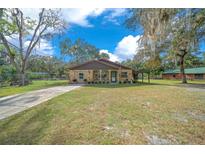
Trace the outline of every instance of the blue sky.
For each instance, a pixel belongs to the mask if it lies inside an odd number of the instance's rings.
[[[138,46],[137,41],[142,33],[142,30],[139,29],[135,31],[129,29],[123,24],[127,16],[127,9],[120,8],[114,9],[107,9],[99,8],[101,9],[89,8],[81,8],[75,9],[62,9],[61,11],[63,19],[69,24],[67,29],[64,35],[55,36],[51,41],[41,40],[40,48],[38,48],[38,53],[42,53],[44,55],[49,55],[60,56],[60,50],[59,45],[61,40],[67,37],[74,41],[78,38],[84,39],[87,42],[95,46],[99,49],[101,53],[106,53],[110,55],[110,60],[115,61],[122,61],[127,59],[131,59],[136,53]],[[39,9],[24,9],[24,13],[31,17],[35,19],[38,14]],[[204,42],[201,46],[201,51],[205,50],[205,45]]]
[[[133,31],[129,29],[124,25],[124,21],[127,14],[127,9],[106,9],[99,11],[98,15],[92,15],[96,13],[91,11],[84,12],[84,14],[79,12],[81,11],[77,9],[71,9],[72,11],[68,12],[81,19],[72,21],[71,17],[70,24],[68,30],[66,30],[66,34],[62,36],[57,36],[52,40],[52,44],[54,51],[54,55],[59,55],[59,41],[67,37],[74,41],[78,38],[84,39],[87,42],[97,47],[101,51],[99,52],[104,52],[108,53],[112,61],[120,60],[124,60],[130,58],[132,58],[136,50],[137,45],[136,41],[141,33],[140,31]],[[76,13],[72,13],[73,10]],[[68,21],[69,23],[69,18]]]

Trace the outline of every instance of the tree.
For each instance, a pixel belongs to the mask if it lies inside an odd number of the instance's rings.
[[[205,51],[203,54],[203,62],[205,66]]]
[[[77,64],[85,62],[89,60],[90,60],[98,58],[99,49],[98,49],[94,46],[79,38],[74,43],[69,39],[67,38],[60,42],[60,47],[62,55],[66,55],[70,57],[72,62],[76,63]]]
[[[156,74],[157,73],[161,70],[161,64],[160,55],[163,50],[167,45],[167,44],[163,42],[166,37],[167,33],[166,29],[169,22],[170,17],[175,13],[175,9],[130,9],[130,16],[126,21],[126,25],[128,28],[135,29],[139,27],[143,29],[143,34],[139,40],[138,42],[140,46],[140,50],[137,53],[134,58],[134,60],[138,62],[138,66],[139,66],[138,70],[146,72],[150,77],[150,73]]]
[[[10,63],[7,58],[7,56],[4,51],[4,47],[2,46],[0,46],[0,88],[1,86],[1,85],[5,83],[9,83],[13,81],[14,80],[15,80],[16,75],[16,71],[15,69]]]
[[[171,31],[172,37],[171,41],[172,45],[171,49],[175,52],[179,59],[180,70],[182,75],[182,83],[187,83],[185,72],[184,73],[185,63],[186,57],[199,48],[200,40],[204,37],[201,30],[202,28],[205,24],[205,19],[204,15],[205,15],[204,9],[181,9],[177,15],[175,21],[170,26],[172,27]]]
[[[41,39],[47,39],[53,34],[64,27],[64,22],[61,18],[59,10],[45,9],[41,9],[39,13],[39,15],[37,19],[32,19],[29,17],[24,15],[24,13],[21,9],[15,8],[17,9],[1,9],[0,14],[0,40],[1,42],[4,46],[6,50],[7,54],[10,58],[10,60],[19,75],[20,85],[25,85],[25,75],[27,68],[28,60],[33,51],[40,43]],[[14,37],[18,40],[16,44],[9,40]],[[19,62],[17,59],[17,55],[19,55]]]
[[[98,58],[100,59],[101,58],[106,59],[110,59],[109,55],[106,53],[99,53]]]
[[[204,13],[205,15],[204,9],[131,9],[132,15],[127,21],[127,26],[129,27],[136,28],[136,25],[139,24],[143,27],[144,32],[142,38],[140,42],[144,50],[147,50],[151,52],[153,56],[159,56],[160,51],[164,50],[173,52],[177,56],[179,61],[180,69],[182,76],[182,83],[187,83],[185,74],[184,69],[185,68],[184,64],[185,58],[187,54],[194,51],[199,45],[200,38],[204,38],[204,26],[205,20]]]
[[[185,64],[186,67],[191,68],[197,67],[204,66],[203,59],[194,54],[189,54],[191,53],[187,54]]]
[[[32,55],[29,60],[28,63],[28,70],[32,72],[39,73],[46,73],[48,74],[50,78],[57,77],[61,78],[65,73],[65,67],[66,63],[62,60],[56,57],[50,56],[33,55]]]

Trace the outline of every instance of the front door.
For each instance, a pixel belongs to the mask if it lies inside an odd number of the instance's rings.
[[[115,71],[111,71],[111,82],[117,82],[117,72]]]

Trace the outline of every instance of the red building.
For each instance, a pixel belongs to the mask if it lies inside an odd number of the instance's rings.
[[[199,67],[197,68],[191,68],[185,69],[185,72],[187,79],[194,80],[194,79],[198,79],[200,80],[205,79],[205,67]],[[162,76],[163,79],[181,79],[181,77],[182,77],[179,69],[175,69],[173,70],[168,70],[163,73]]]

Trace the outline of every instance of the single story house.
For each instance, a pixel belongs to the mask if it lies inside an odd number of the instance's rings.
[[[79,65],[75,66],[69,68],[69,77],[70,83],[79,83],[90,82],[99,83],[97,82],[108,83],[126,82],[130,82],[134,80],[133,75],[134,71],[130,68],[117,63],[115,63],[109,60],[105,59],[101,59],[97,60],[92,60]]]
[[[185,69],[185,72],[187,79],[193,80],[196,79],[205,79],[205,67],[198,67],[196,68],[191,68]],[[181,79],[182,76],[180,72],[180,69],[176,69],[172,70],[168,70],[163,73],[162,74],[162,78],[165,79]]]

